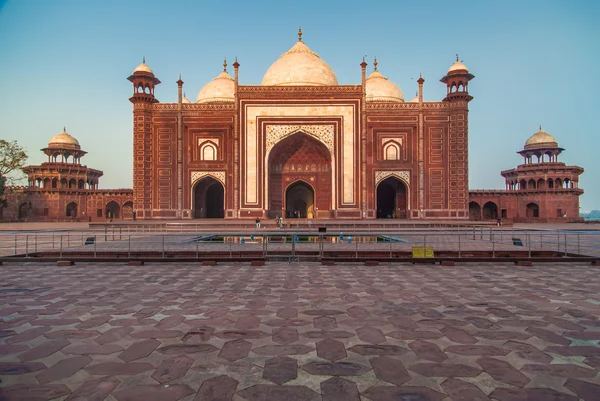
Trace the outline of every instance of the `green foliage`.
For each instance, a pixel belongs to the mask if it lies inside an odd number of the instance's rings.
[[[7,182],[10,184],[12,178],[7,175],[15,171],[21,171],[25,165],[28,157],[22,146],[21,146],[15,141],[8,141],[0,139],[0,208],[4,208],[7,206],[7,202],[4,197],[4,193],[6,188]]]
[[[15,141],[8,141],[0,139],[0,176],[5,177],[12,172],[17,170],[21,170],[25,165],[28,157],[22,146],[21,146]]]

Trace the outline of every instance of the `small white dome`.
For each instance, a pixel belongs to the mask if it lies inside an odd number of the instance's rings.
[[[48,148],[73,148],[80,149],[80,145],[77,139],[70,135],[65,131],[51,138],[48,144]]]
[[[272,64],[265,74],[262,81],[262,85],[297,86],[334,86],[338,85],[337,77],[329,65],[300,40],[287,52],[282,55],[279,59]]]
[[[540,128],[537,132],[527,139],[524,147],[525,149],[540,148],[553,148],[558,146],[556,138],[544,131]]]
[[[196,102],[199,103],[228,102],[235,102],[235,80],[225,71],[223,71],[215,78],[201,89],[198,94]]]
[[[144,72],[148,73],[153,74],[153,72],[151,68],[145,63],[145,56],[143,59],[143,62],[136,67],[134,71],[134,75],[137,72]]]
[[[452,65],[451,65],[448,71],[448,73],[454,72],[457,71],[464,71],[468,72],[468,69],[464,63],[458,59],[458,54],[456,60]]]
[[[366,98],[367,102],[404,102],[404,96],[399,87],[389,80],[378,71],[375,69],[366,80]]]

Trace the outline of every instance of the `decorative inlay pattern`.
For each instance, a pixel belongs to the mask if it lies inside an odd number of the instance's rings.
[[[404,170],[397,170],[393,171],[375,171],[375,186],[380,182],[388,177],[393,176],[397,177],[403,181],[408,185],[410,185],[410,171]]]
[[[218,146],[219,146],[219,144],[220,138],[212,137],[199,137],[198,140],[198,146],[200,146],[204,143],[208,141],[212,142]]]
[[[207,176],[211,176],[219,181],[225,186],[225,172],[223,171],[195,171],[191,173],[191,187],[193,187],[197,181]]]
[[[315,138],[324,144],[333,155],[334,153],[334,125],[268,125],[266,128],[265,140],[267,153],[272,149],[274,145],[284,138],[289,136],[298,132],[303,132]]]

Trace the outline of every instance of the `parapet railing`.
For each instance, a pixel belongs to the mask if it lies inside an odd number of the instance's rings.
[[[257,229],[251,232],[199,233],[149,233],[114,231],[48,232],[22,233],[0,233],[0,259],[7,260],[25,259],[29,260],[56,259],[130,259],[135,258],[159,260],[165,259],[174,260],[242,260],[257,259],[286,261],[359,260],[372,259],[394,261],[422,259],[502,259],[519,258],[524,259],[541,258],[566,261],[584,258],[600,259],[600,233],[590,232],[548,231],[499,231],[491,229],[473,229],[454,232],[385,232],[375,233],[353,232],[326,232],[284,229],[276,230]]]

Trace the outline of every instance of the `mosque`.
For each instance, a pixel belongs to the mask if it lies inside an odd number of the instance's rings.
[[[84,153],[77,140],[65,132],[55,136],[43,150],[49,162],[25,168],[30,184],[21,191],[20,199],[4,212],[4,218],[47,220],[78,218],[97,220],[138,218],[148,220],[186,220],[212,218],[239,219],[305,218],[310,219],[348,219],[479,220],[500,218],[515,221],[577,221],[581,191],[577,179],[584,169],[558,162],[559,148],[556,139],[541,129],[528,139],[522,152],[526,163],[501,173],[506,181],[506,190],[468,190],[468,126],[469,82],[475,77],[457,57],[440,81],[447,86],[446,96],[439,101],[423,101],[424,78],[418,78],[418,96],[407,102],[400,88],[381,74],[376,59],[369,75],[366,61],[361,62],[361,82],[355,85],[340,85],[332,68],[305,44],[299,30],[297,42],[268,68],[260,85],[240,85],[238,78],[240,63],[234,61],[232,78],[224,61],[223,70],[200,90],[194,104],[184,96],[182,79],[177,80],[178,102],[161,104],[154,92],[161,82],[144,60],[127,79],[133,84],[133,181],[133,189],[99,190],[97,181],[103,172],[79,164]]]

